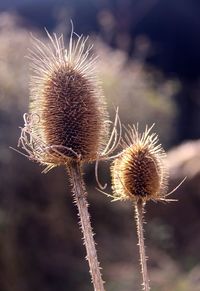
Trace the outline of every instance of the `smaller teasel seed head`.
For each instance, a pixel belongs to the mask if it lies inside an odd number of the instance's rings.
[[[33,38],[33,47],[30,51],[31,68],[30,93],[30,113],[24,115],[25,125],[22,129],[19,145],[26,151],[29,158],[47,166],[47,168],[68,163],[69,161],[78,159],[84,162],[96,160],[106,144],[108,137],[108,116],[103,94],[95,72],[95,63],[96,59],[91,53],[92,46],[87,46],[87,38],[74,34],[72,30],[71,37],[67,48],[65,48],[63,36],[51,35],[47,32],[49,40],[49,44],[43,43],[40,39]]]
[[[138,131],[138,127],[132,126],[127,127],[129,128],[125,128],[126,132],[125,138],[122,141],[123,152],[114,160],[111,169],[113,196],[114,200],[136,200],[140,199],[144,201],[150,200],[159,200],[164,198],[166,193],[167,187],[168,173],[166,167],[166,155],[160,144],[158,144],[158,136],[154,133],[150,133],[153,126],[150,128],[146,127],[145,131],[141,135]]]

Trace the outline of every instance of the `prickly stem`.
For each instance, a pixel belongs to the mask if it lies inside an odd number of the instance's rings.
[[[80,226],[83,234],[84,244],[86,248],[86,254],[87,252],[86,258],[88,262],[93,285],[95,291],[105,291],[101,274],[100,269],[101,269],[98,260],[97,255],[94,238],[94,234],[91,225],[90,216],[88,210],[87,194],[82,176],[80,163],[75,161],[70,163],[67,167],[71,178],[71,182],[73,187],[74,201],[78,209],[80,220]]]
[[[144,291],[149,291],[150,289],[148,272],[147,265],[147,258],[145,253],[144,234],[143,226],[144,220],[143,222],[144,209],[144,205],[145,203],[141,200],[143,199],[139,199],[134,203],[135,205],[135,215],[137,231],[138,241],[139,250],[142,278],[143,283],[142,283]]]

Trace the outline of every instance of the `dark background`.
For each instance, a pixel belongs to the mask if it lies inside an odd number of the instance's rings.
[[[16,146],[20,131],[18,127],[23,125],[22,114],[28,110],[28,89],[29,75],[27,55],[30,47],[30,31],[45,40],[44,26],[51,32],[63,33],[67,42],[71,28],[70,19],[73,20],[75,32],[89,36],[99,57],[98,71],[107,100],[111,119],[114,115],[113,104],[120,107],[120,116],[123,123],[139,122],[142,128],[155,122],[155,128],[165,149],[169,150],[168,157],[170,172],[170,190],[186,175],[187,181],[177,191],[174,195],[180,202],[167,204],[151,203],[147,206],[145,232],[152,290],[173,290],[177,291],[200,290],[200,257],[199,253],[200,239],[200,147],[198,139],[200,135],[200,85],[199,81],[200,69],[200,1],[142,0],[138,1],[118,0],[103,1],[98,0],[54,1],[0,1],[0,195],[0,291],[37,291],[92,290],[86,262],[84,261],[85,251],[81,243],[81,234],[77,224],[77,212],[72,200],[65,169],[61,168],[54,169],[46,175],[41,174],[42,168],[10,150],[9,146]],[[96,235],[97,246],[107,290],[140,290],[140,278],[133,211],[131,203],[113,203],[95,190],[94,165],[85,167],[85,179],[88,187],[91,216]],[[109,163],[100,165],[102,180],[109,181]]]

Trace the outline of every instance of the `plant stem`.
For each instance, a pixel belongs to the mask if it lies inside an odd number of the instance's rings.
[[[95,291],[104,291],[103,281],[101,275],[99,263],[97,257],[96,246],[95,248],[94,234],[91,227],[90,216],[88,210],[87,194],[84,182],[82,177],[81,166],[79,162],[71,162],[68,168],[71,178],[73,188],[74,200],[77,206],[79,214],[80,220],[80,225],[83,235],[84,242],[86,249],[86,254],[87,252],[86,259],[88,260],[91,277],[94,288]]]
[[[137,231],[138,241],[139,250],[140,260],[141,269],[143,284],[142,282],[143,288],[143,290],[148,291],[150,290],[149,279],[147,265],[147,258],[145,254],[145,250],[144,237],[143,225],[144,221],[143,222],[144,207],[145,203],[140,199],[138,199],[135,203],[135,214]]]

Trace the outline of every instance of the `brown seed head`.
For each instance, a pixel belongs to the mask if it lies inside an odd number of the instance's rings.
[[[33,48],[30,54],[32,72],[30,86],[30,114],[25,116],[25,127],[22,129],[21,144],[24,140],[25,149],[28,153],[30,158],[39,162],[50,166],[62,164],[65,164],[72,159],[80,159],[83,161],[91,161],[96,159],[102,148],[106,143],[108,135],[108,124],[107,120],[108,116],[101,88],[95,74],[95,58],[90,53],[92,46],[86,46],[86,39],[81,36],[77,36],[77,40],[73,40],[72,34],[70,39],[68,49],[64,45],[63,36],[57,37],[54,33],[54,38],[47,32],[50,41],[48,45],[37,39],[33,38]],[[30,138],[26,137],[30,134]]]
[[[112,186],[114,193],[113,197],[117,200],[126,200],[130,199],[134,200],[141,199],[145,201],[150,199],[157,200],[165,196],[168,176],[165,166],[165,153],[161,146],[162,145],[157,145],[158,139],[156,135],[148,133],[152,130],[147,128],[143,134],[138,134],[138,128],[134,127],[129,127],[126,131],[126,138],[122,141],[123,149],[121,154],[113,163],[111,168],[112,182]]]

